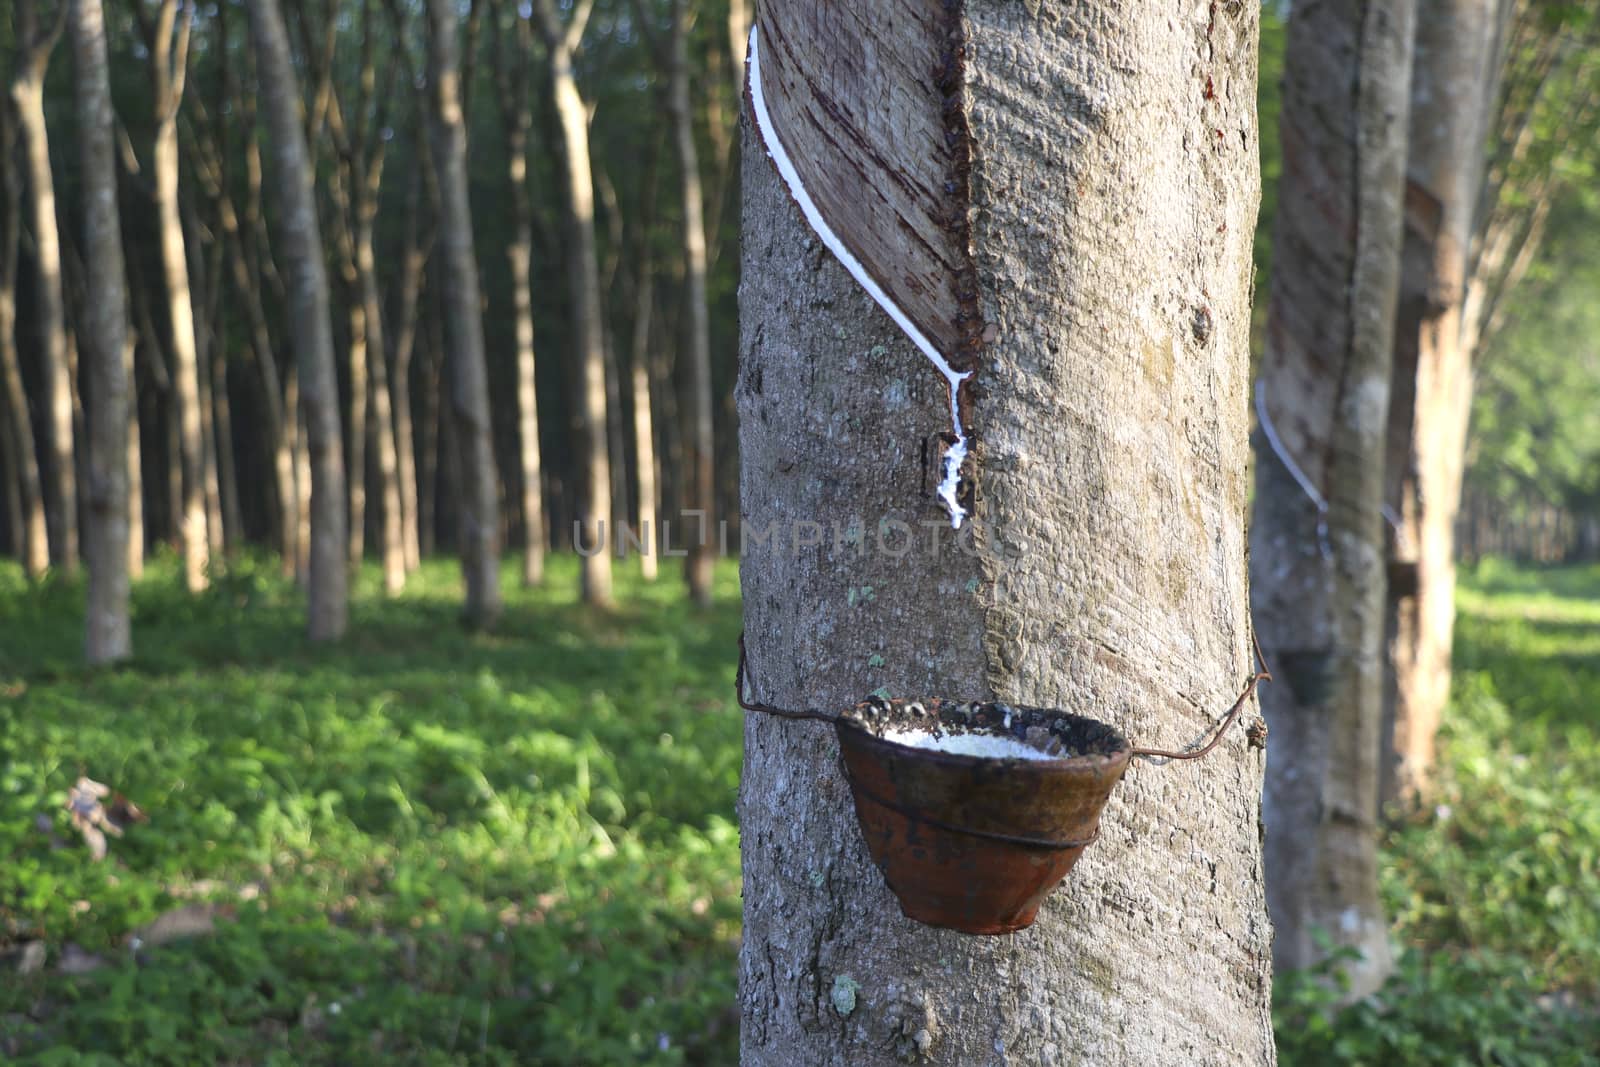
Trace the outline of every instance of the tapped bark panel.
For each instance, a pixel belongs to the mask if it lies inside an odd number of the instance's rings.
[[[824,0],[815,4],[763,4],[756,17],[761,53],[760,77],[773,130],[825,220],[887,294],[958,372],[973,369],[980,330],[966,220],[968,137],[958,90],[962,57],[960,8],[943,0],[897,0],[871,6]]]

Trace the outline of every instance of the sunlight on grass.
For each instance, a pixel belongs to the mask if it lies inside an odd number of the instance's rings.
[[[688,608],[671,576],[650,587],[623,568],[617,613],[598,614],[576,605],[576,566],[557,558],[545,588],[523,592],[506,564],[507,612],[494,635],[469,635],[458,625],[460,574],[449,561],[429,562],[400,598],[384,600],[374,567],[360,574],[350,637],[333,650],[310,647],[302,636],[299,597],[267,560],[239,560],[198,600],[186,597],[172,560],[161,560],[135,592],[136,662],[113,672],[87,672],[78,665],[81,589],[58,581],[29,590],[12,567],[0,568],[0,846],[0,952],[42,940],[52,961],[45,972],[0,985],[0,1043],[12,1032],[21,1062],[193,1063],[463,1062],[580,1064],[714,1062],[731,1057],[739,848],[733,818],[741,724],[730,697],[738,586],[731,565],[718,574],[719,605],[707,614]],[[80,772],[112,785],[148,812],[99,865],[88,861],[61,804]],[[218,905],[215,935],[133,953],[129,932],[192,898]],[[94,954],[107,964],[78,979],[48,974],[66,952]]]

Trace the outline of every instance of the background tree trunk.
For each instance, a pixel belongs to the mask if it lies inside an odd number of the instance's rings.
[[[1419,0],[1407,162],[1406,227],[1394,353],[1394,376],[1389,428],[1386,498],[1400,522],[1395,548],[1395,561],[1415,574],[1415,595],[1403,587],[1390,590],[1388,609],[1392,635],[1386,713],[1393,726],[1382,778],[1385,801],[1413,794],[1424,784],[1434,762],[1436,733],[1449,695],[1455,588],[1454,527],[1459,502],[1472,383],[1471,352],[1461,343],[1462,309],[1483,172],[1491,95],[1483,89],[1493,79],[1501,4],[1494,0]]]
[[[702,606],[710,604],[716,544],[714,456],[709,307],[707,293],[707,253],[700,168],[694,137],[689,78],[688,36],[690,19],[687,0],[672,0],[673,18],[669,42],[668,100],[680,180],[685,277],[688,428],[687,510],[700,512],[700,532],[689,541],[684,571],[692,600]]]
[[[354,210],[347,176],[333,178],[333,204],[328,216],[334,231],[346,310],[348,348],[349,402],[349,428],[346,456],[349,481],[349,553],[352,564],[359,566],[365,556],[366,498],[366,445],[369,434],[369,325],[348,217]]]
[[[400,269],[393,347],[391,388],[393,400],[402,522],[401,534],[406,571],[410,573],[419,569],[421,556],[419,486],[412,413],[411,372],[419,322],[419,301],[431,237],[424,241],[419,231],[421,177],[414,174],[408,193],[406,234]]]
[[[441,275],[445,298],[451,384],[450,397],[461,462],[460,552],[466,584],[465,618],[474,627],[491,627],[501,610],[498,570],[499,511],[477,267],[474,255],[466,167],[466,137],[455,27],[457,16],[451,0],[428,0],[429,89],[440,199]]]
[[[15,12],[19,49],[10,89],[21,135],[36,272],[34,329],[38,339],[48,462],[41,463],[47,517],[54,520],[48,529],[51,562],[69,573],[76,568],[79,559],[76,473],[72,413],[72,388],[68,358],[61,258],[54,187],[43,103],[47,63],[64,28],[67,0],[60,0],[55,21],[48,29],[38,27],[36,0],[18,0]]]
[[[590,161],[587,112],[574,78],[573,59],[593,5],[589,0],[580,0],[569,22],[563,26],[551,0],[536,0],[534,7],[547,48],[548,73],[561,142],[560,183],[566,219],[566,253],[573,321],[575,397],[580,415],[576,468],[580,482],[577,498],[578,525],[585,552],[581,562],[581,595],[585,602],[604,607],[613,603],[611,553],[606,544],[613,534],[606,394],[606,364],[595,231],[593,174]]]
[[[128,321],[113,139],[115,119],[111,99],[104,15],[100,0],[70,0],[75,69],[76,108],[83,187],[85,266],[88,292],[80,331],[87,363],[89,479],[85,539],[88,573],[85,649],[89,664],[103,664],[126,658],[132,653],[129,607],[128,424],[130,409],[129,362],[125,346]]]
[[[205,485],[206,471],[199,363],[194,315],[179,198],[179,148],[177,119],[186,80],[192,12],[179,9],[179,0],[162,0],[152,24],[137,4],[148,48],[156,120],[152,161],[157,227],[169,326],[182,487],[180,524],[187,588],[192,592],[202,591],[208,585],[209,543]]]
[[[128,410],[127,423],[128,521],[128,571],[130,580],[136,581],[143,576],[145,559],[145,533],[141,437],[135,353],[136,339],[131,331],[125,335],[123,357],[126,368]]]
[[[20,561],[24,556],[27,540],[18,463],[14,461],[13,432],[9,419],[8,404],[4,395],[0,393],[0,442],[7,446],[0,450],[0,479],[4,486],[4,503],[7,520],[7,545],[13,557]]]
[[[326,279],[310,169],[299,111],[299,98],[282,17],[275,0],[249,0],[251,32],[256,46],[259,87],[272,144],[273,183],[281,200],[279,241],[289,285],[287,313],[299,371],[300,406],[305,416],[302,452],[308,456],[312,484],[309,503],[308,632],[312,640],[333,640],[345,633],[348,615],[348,572],[344,472]]]
[[[423,556],[431,555],[436,551],[441,512],[448,513],[449,504],[441,504],[440,472],[444,438],[448,421],[442,405],[442,395],[448,387],[443,372],[444,348],[441,304],[437,279],[430,279],[428,289],[429,306],[421,320],[425,327],[426,344],[425,349],[422,432],[419,447],[419,524],[420,550]]]
[[[219,346],[217,333],[219,320],[216,287],[220,280],[220,246],[209,242],[191,203],[184,212],[186,248],[194,250],[196,270],[189,275],[191,309],[197,309],[194,318],[195,349],[201,438],[202,480],[208,550],[211,558],[221,557],[227,548],[221,472],[223,443],[217,432],[217,401],[213,373]],[[214,263],[206,263],[208,254]]]
[[[1254,104],[1257,7],[1123,9],[971,0],[951,22],[846,18],[844,5],[768,4],[758,12],[760,69],[782,49],[788,93],[830,84],[840,110],[797,109],[840,126],[779,128],[793,159],[819,160],[824,132],[842,146],[883,145],[912,189],[955,189],[943,204],[916,202],[896,183],[839,171],[846,204],[866,203],[869,188],[896,199],[900,212],[865,214],[842,232],[884,239],[941,216],[971,260],[950,268],[977,284],[971,320],[940,304],[954,330],[976,329],[988,347],[951,354],[978,375],[968,411],[976,444],[971,552],[959,551],[918,464],[924,438],[950,426],[946,383],[818,243],[752,133],[745,139],[740,411],[744,528],[773,539],[747,543],[740,565],[755,698],[788,707],[844,708],[873,690],[1038,703],[1104,717],[1141,743],[1178,747],[1203,735],[1252,670],[1246,572],[1248,330],[1251,233],[1259,195]],[[1135,764],[1110,800],[1098,838],[1028,932],[999,939],[939,932],[903,919],[865,851],[825,728],[749,716],[741,792],[745,925],[740,955],[744,1064],[1040,1064],[1272,1064],[1269,939],[1257,832],[1263,760],[1236,731],[1203,764]],[[911,551],[879,551],[880,522],[925,523]],[[877,57],[861,82],[812,81],[841,68],[839,49]],[[862,525],[864,549],[809,534],[801,521]],[[966,57],[943,72],[937,95],[924,80],[942,54]]]
[[[147,404],[141,405],[138,389],[134,389],[132,427],[138,427],[142,406],[157,414],[166,409],[173,385],[162,356],[162,343],[155,333],[155,323],[150,320],[150,308],[145,298],[138,255],[124,259],[130,270],[128,298],[133,316],[133,344],[130,357],[134,364],[130,381],[138,381],[141,365],[150,388],[146,390]],[[131,441],[128,447],[128,474],[134,479],[127,496],[130,501],[130,522],[137,528],[149,528],[144,513],[144,469],[142,444]],[[141,536],[139,543],[130,547],[130,555],[138,555],[138,562],[130,568],[136,578],[144,567],[144,540]],[[152,438],[155,442],[154,461],[160,464],[166,456],[166,443]],[[149,419],[174,433],[174,420]],[[131,506],[135,493],[139,493],[139,507]],[[130,438],[138,438],[139,434],[130,428]],[[163,514],[158,508],[154,514]]]
[[[1393,4],[1297,5],[1289,20],[1281,124],[1285,166],[1280,185],[1267,340],[1257,387],[1261,423],[1251,541],[1252,599],[1265,650],[1279,682],[1261,696],[1273,743],[1263,799],[1268,900],[1276,930],[1273,961],[1280,969],[1308,968],[1327,954],[1314,935],[1320,930],[1335,947],[1354,946],[1363,958],[1346,965],[1348,999],[1358,999],[1380,986],[1393,966],[1377,880],[1378,771],[1383,710],[1384,569],[1383,466],[1400,249],[1413,8],[1404,0]]]
[[[196,131],[211,130],[209,136],[196,132],[191,170],[200,175],[207,195],[215,204],[218,231],[214,237],[226,262],[225,272],[248,339],[248,358],[254,363],[259,383],[262,451],[270,458],[272,488],[267,497],[272,537],[281,553],[285,574],[293,572],[296,513],[293,461],[285,419],[283,391],[263,299],[264,280],[252,256],[251,240],[237,211],[230,187],[224,136],[229,124],[220,106],[208,120],[198,99],[193,104],[201,114]],[[220,441],[231,441],[231,407],[227,390],[226,351],[223,345],[213,354],[214,380],[221,385],[214,391]],[[255,140],[253,103],[246,107],[230,76],[223,79],[222,100],[240,111],[252,134],[244,148],[252,188],[259,148]],[[237,475],[232,448],[221,449],[224,510],[229,528],[239,531]],[[215,284],[220,288],[225,284],[220,275]]]
[[[657,579],[659,544],[658,496],[650,383],[649,352],[650,329],[654,298],[652,276],[647,258],[642,249],[638,260],[632,341],[630,351],[630,386],[634,428],[634,445],[638,530],[647,541],[641,551],[641,574],[647,581]]]
[[[17,130],[9,108],[0,104],[0,376],[8,435],[3,442],[12,461],[17,490],[22,540],[16,550],[27,578],[37,580],[49,567],[49,549],[46,513],[32,421],[23,384],[15,334],[17,317],[16,288],[21,221],[19,180],[12,162]]]
[[[245,538],[239,491],[232,412],[229,390],[226,345],[222,342],[219,323],[219,341],[213,345],[210,382],[217,461],[217,479],[219,488],[224,547],[241,545]],[[221,285],[220,276],[215,283]]]
[[[298,584],[304,588],[309,585],[313,521],[313,477],[307,439],[306,410],[300,399],[298,369],[292,365],[287,377],[285,406],[289,424],[289,447],[292,457],[296,523],[293,536],[290,568]]]
[[[379,293],[372,220],[368,213],[356,225],[357,263],[366,315],[370,371],[371,419],[382,503],[381,548],[385,590],[392,596],[404,589],[407,573],[402,530],[402,506],[400,497],[399,466],[392,396],[382,324],[382,301]],[[364,207],[376,211],[374,201]]]
[[[528,69],[534,50],[534,36],[531,24],[514,5],[504,5],[509,9],[509,33],[502,28],[494,49],[494,76],[506,146],[511,235],[507,245],[514,320],[518,440],[523,528],[523,585],[532,586],[542,583],[547,546],[541,484],[541,456],[536,388],[535,339],[532,297],[533,220],[528,185],[528,149],[533,120]]]

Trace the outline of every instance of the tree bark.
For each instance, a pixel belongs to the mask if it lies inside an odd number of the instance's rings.
[[[129,363],[125,346],[128,321],[114,151],[114,123],[109,78],[105,23],[101,0],[70,0],[80,164],[83,184],[84,247],[88,294],[80,333],[87,366],[89,479],[85,539],[88,574],[85,649],[89,664],[104,664],[127,658],[132,652],[130,616],[128,427],[130,411]]]
[[[700,166],[694,136],[689,77],[688,37],[689,15],[687,0],[672,0],[673,21],[669,39],[668,100],[680,181],[687,322],[685,337],[688,377],[686,438],[688,442],[688,511],[699,513],[700,533],[689,541],[684,571],[692,601],[703,606],[710,605],[716,540],[713,415],[709,312],[707,292],[707,251]]]
[[[473,245],[466,165],[466,137],[455,23],[457,16],[451,0],[428,0],[429,94],[432,114],[434,150],[441,203],[440,235],[441,265],[449,344],[448,364],[452,385],[450,399],[461,461],[461,512],[459,549],[466,586],[465,620],[478,629],[492,626],[501,609],[498,569],[499,514],[478,277]]]
[[[559,178],[567,231],[566,254],[572,311],[573,361],[577,408],[581,419],[575,451],[579,485],[574,533],[582,541],[581,596],[586,603],[608,607],[613,601],[611,555],[607,543],[613,533],[605,373],[606,364],[595,231],[593,174],[590,161],[587,112],[575,80],[573,61],[592,7],[590,0],[580,0],[567,24],[563,25],[551,0],[536,0],[534,7],[547,48],[548,73],[562,146]]]
[[[1358,999],[1380,986],[1393,966],[1379,893],[1377,851],[1378,780],[1383,712],[1384,565],[1383,468],[1399,268],[1413,9],[1408,1],[1294,7],[1289,20],[1280,127],[1284,149],[1266,346],[1256,390],[1261,421],[1251,542],[1252,602],[1278,682],[1261,696],[1273,743],[1263,799],[1268,902],[1275,925],[1274,962],[1279,969],[1306,968],[1323,960],[1326,946],[1355,948],[1362,956],[1344,966],[1347,999]]]
[[[1454,527],[1459,502],[1472,383],[1471,353],[1462,343],[1462,312],[1484,168],[1490,102],[1480,89],[1493,75],[1501,5],[1494,0],[1419,0],[1409,128],[1405,231],[1387,456],[1387,501],[1399,520],[1394,563],[1415,576],[1413,596],[1405,583],[1389,592],[1390,670],[1386,696],[1389,744],[1383,767],[1381,796],[1386,801],[1412,796],[1425,786],[1435,760],[1435,737],[1449,693],[1455,588]]]
[[[45,76],[51,54],[63,31],[67,0],[60,0],[55,21],[50,27],[39,28],[35,0],[19,0],[15,11],[19,50],[10,88],[21,135],[36,272],[34,329],[38,337],[48,462],[41,464],[47,516],[55,521],[48,528],[51,561],[66,572],[74,571],[79,559],[76,462],[74,452],[72,390],[68,359],[61,258],[53,177],[49,155],[47,126],[43,106]]]
[[[21,220],[20,185],[13,163],[16,132],[9,107],[0,106],[0,384],[8,434],[3,442],[14,466],[22,540],[15,550],[29,580],[40,579],[49,567],[48,525],[32,420],[27,404],[16,341],[16,287]]]
[[[970,0],[959,10],[916,19],[842,5],[762,4],[750,72],[790,98],[772,135],[834,187],[845,210],[881,192],[891,207],[854,217],[842,232],[854,255],[912,230],[949,237],[952,304],[933,294],[929,312],[962,343],[945,357],[976,380],[959,391],[975,451],[964,467],[969,526],[954,532],[919,460],[927,438],[951,426],[946,381],[819,243],[763,151],[760,131],[745,136],[739,401],[745,542],[741,571],[754,698],[785,707],[846,708],[870,691],[1054,705],[1105,719],[1140,743],[1179,747],[1205,734],[1251,673],[1246,565],[1249,255],[1259,191],[1254,103],[1257,7],[1126,9]],[[740,802],[745,922],[740,958],[743,1064],[1272,1064],[1269,939],[1258,834],[1263,757],[1234,732],[1203,763],[1135,763],[1112,796],[1094,843],[1028,931],[1007,938],[957,935],[904,920],[862,845],[833,742],[822,727],[749,716]],[[851,169],[818,169],[827,135],[866,169],[888,159],[879,181]]]
[[[278,246],[286,266],[290,331],[297,359],[301,410],[305,418],[302,451],[308,456],[311,482],[308,575],[308,631],[312,640],[334,640],[346,631],[348,615],[348,575],[345,480],[326,279],[310,169],[299,111],[299,98],[284,24],[275,0],[249,0],[250,26],[256,49],[259,87],[272,144],[273,183],[280,198]]]

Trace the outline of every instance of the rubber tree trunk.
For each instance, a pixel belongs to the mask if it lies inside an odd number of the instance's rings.
[[[1435,760],[1435,738],[1449,696],[1455,589],[1454,528],[1459,503],[1472,384],[1472,353],[1460,342],[1470,254],[1483,179],[1490,96],[1482,90],[1493,76],[1501,4],[1493,0],[1418,0],[1407,167],[1406,226],[1394,353],[1394,380],[1389,424],[1387,501],[1399,519],[1388,607],[1392,634],[1387,702],[1392,728],[1382,776],[1385,801],[1413,795],[1426,784]]]
[[[507,249],[512,284],[515,322],[518,436],[523,522],[523,584],[530,587],[542,583],[547,549],[541,485],[541,461],[537,404],[531,278],[532,233],[527,214],[525,182],[526,139],[519,145],[514,142],[509,150],[514,204],[521,202],[522,208],[513,210],[513,238]]]
[[[85,649],[90,664],[110,663],[130,656],[128,476],[129,365],[125,349],[128,319],[113,140],[115,120],[111,100],[104,15],[100,0],[71,0],[70,22],[75,66],[75,95],[83,192],[84,244],[88,293],[80,335],[86,363],[89,477],[85,540],[88,574]]]
[[[290,334],[298,366],[298,387],[290,385],[291,396],[297,391],[304,420],[300,452],[307,456],[311,483],[309,511],[308,632],[312,640],[334,640],[346,631],[348,615],[348,574],[345,479],[326,272],[294,72],[284,24],[276,0],[249,0],[250,27],[256,50],[259,91],[271,144],[271,183],[280,200],[278,244],[287,286]]]
[[[218,435],[216,418],[215,355],[218,347],[215,286],[219,280],[221,271],[212,269],[206,262],[208,251],[215,262],[222,249],[215,244],[208,250],[203,245],[198,217],[191,204],[184,212],[186,248],[195,251],[195,270],[188,275],[191,308],[195,309],[194,332],[201,442],[202,482],[208,551],[211,557],[221,557],[226,549],[226,539],[221,470],[221,442]]]
[[[1296,5],[1289,19],[1280,129],[1284,151],[1266,344],[1258,381],[1257,481],[1251,531],[1252,601],[1264,648],[1279,682],[1261,696],[1273,743],[1263,799],[1268,900],[1276,931],[1273,962],[1282,970],[1320,963],[1329,948],[1354,947],[1362,957],[1346,965],[1349,998],[1358,999],[1380,986],[1393,966],[1379,893],[1377,853],[1378,776],[1383,708],[1385,550],[1383,479],[1395,309],[1398,291],[1413,5],[1372,1],[1347,5]]]
[[[532,291],[533,218],[528,183],[528,152],[533,119],[528,72],[535,48],[531,17],[513,8],[493,50],[494,83],[506,145],[506,179],[509,196],[511,234],[506,249],[511,284],[514,321],[518,445],[523,541],[522,581],[525,587],[542,583],[547,543],[542,495],[541,455],[536,384],[535,339]]]
[[[382,504],[381,553],[385,591],[392,596],[404,589],[407,573],[402,530],[403,515],[400,494],[399,467],[392,395],[383,329],[382,308],[375,258],[372,210],[376,203],[363,203],[355,232],[356,254],[366,321],[370,372],[371,426]]]
[[[0,106],[0,385],[7,416],[5,446],[11,460],[16,481],[23,540],[15,550],[29,580],[40,579],[49,567],[48,526],[32,419],[27,404],[16,341],[16,288],[21,220],[19,175],[15,172],[13,147],[17,131],[8,107]]]
[[[241,219],[226,181],[217,181],[216,194],[223,241],[235,296],[242,306],[252,355],[259,379],[264,428],[264,451],[271,456],[274,488],[271,512],[285,577],[294,575],[298,521],[298,502],[294,485],[294,457],[290,445],[297,413],[287,406],[263,299],[265,280],[260,261],[268,255],[255,256],[255,236],[259,229],[260,144],[254,134],[244,144],[247,181],[246,216]],[[233,79],[229,79],[229,98],[253,132],[255,125],[254,102],[238,97]],[[214,167],[219,178],[227,173],[220,159]],[[219,109],[219,127],[226,122]]]
[[[13,433],[9,420],[8,403],[0,394],[0,442],[7,446],[0,450],[0,479],[4,485],[4,506],[7,519],[6,529],[7,547],[14,558],[20,561],[25,551],[27,536],[25,525],[19,474],[12,445]]]
[[[141,436],[135,356],[136,341],[131,330],[125,341],[123,357],[126,367],[126,377],[128,388],[127,448],[128,494],[128,568],[130,580],[137,581],[143,576],[145,559],[145,533]]]
[[[687,511],[698,513],[699,532],[688,540],[685,574],[692,601],[702,606],[710,604],[716,543],[713,413],[709,312],[707,290],[707,253],[700,168],[694,137],[688,49],[688,0],[674,0],[669,52],[668,93],[673,145],[679,165],[685,275],[687,387],[688,495]]]
[[[499,512],[477,268],[474,254],[467,180],[465,118],[462,107],[456,29],[457,14],[451,0],[429,0],[429,90],[440,201],[440,273],[444,294],[451,406],[460,456],[460,551],[466,587],[465,619],[471,627],[492,627],[501,609],[498,569]]]
[[[419,569],[421,554],[418,475],[410,383],[419,321],[419,300],[427,254],[418,237],[418,214],[420,210],[420,178],[414,177],[408,195],[408,213],[405,243],[398,282],[398,309],[394,320],[391,388],[393,404],[402,520],[402,542],[406,571],[410,573]]]
[[[1106,719],[1141,744],[1178,747],[1202,737],[1252,673],[1246,565],[1249,260],[1259,191],[1255,118],[1257,6],[1115,8],[1060,1],[970,0],[924,20],[890,18],[884,7],[771,3],[760,6],[750,72],[768,83],[776,136],[829,205],[832,226],[953,368],[976,375],[960,393],[974,449],[956,496],[973,512],[958,532],[928,485],[924,444],[951,427],[947,382],[817,239],[750,128],[744,137],[740,413],[744,616],[755,698],[788,708],[842,709],[873,692],[1045,704]],[[1134,765],[1112,795],[1095,842],[1024,934],[975,938],[905,920],[864,849],[826,727],[749,715],[740,801],[745,925],[740,957],[743,1064],[1271,1064],[1270,943],[1258,833],[1263,757],[1235,732],[1202,762]]]
[[[292,414],[287,425],[292,464],[296,522],[288,571],[303,589],[309,584],[310,558],[312,539],[312,482],[311,463],[307,445],[306,412],[300,400],[297,369],[291,365],[286,381],[285,411]]]
[[[224,239],[227,244],[235,295],[243,306],[253,359],[259,379],[264,440],[263,449],[271,457],[273,474],[273,514],[278,544],[287,573],[292,573],[298,508],[294,487],[293,455],[290,445],[291,425],[296,413],[292,409],[287,412],[264,306],[261,298],[259,273],[253,269],[245,251],[245,243],[229,200],[225,195],[222,201],[224,221]]]
[[[634,428],[634,447],[638,529],[644,541],[640,554],[641,575],[650,582],[657,578],[659,542],[656,457],[651,397],[649,342],[654,299],[653,280],[646,254],[641,249],[630,355],[629,376]]]
[[[220,495],[224,546],[234,546],[244,543],[244,529],[235,450],[231,399],[229,389],[226,347],[221,341],[221,323],[219,319],[219,343],[214,345],[211,360],[211,386],[214,430],[216,438],[217,474]]]
[[[348,301],[347,312],[349,345],[348,350],[348,367],[350,387],[350,417],[347,453],[349,483],[349,550],[352,564],[359,566],[365,555],[366,499],[366,447],[369,426],[368,403],[370,388],[368,369],[368,325],[366,311],[352,257],[344,274],[344,298]],[[337,209],[331,214],[338,215],[343,209]]]
[[[622,404],[622,371],[614,335],[608,322],[603,332],[605,360],[605,401],[608,414],[607,425],[611,512],[615,528],[611,539],[613,550],[620,559],[632,546],[626,540],[628,533],[624,526],[630,513],[628,466],[629,455]]]
[[[72,391],[69,371],[61,257],[54,186],[43,103],[45,74],[61,27],[41,30],[36,26],[34,0],[18,0],[17,24],[20,47],[10,89],[20,132],[30,225],[34,241],[35,286],[34,326],[43,386],[44,440],[49,460],[41,464],[47,516],[51,563],[70,573],[79,560],[76,470],[74,449]]]
[[[581,596],[586,603],[605,607],[613,603],[611,554],[607,545],[613,534],[606,394],[606,363],[595,230],[594,191],[589,148],[587,111],[576,84],[572,60],[583,25],[562,27],[549,0],[541,0],[535,5],[547,47],[547,68],[562,147],[559,175],[567,235],[566,254],[572,310],[573,360],[576,400],[580,416],[576,453],[578,519],[573,528],[581,549]]]
[[[181,515],[177,517],[182,544],[186,585],[192,593],[206,589],[208,582],[209,548],[206,495],[206,471],[198,347],[179,197],[179,147],[177,118],[185,84],[190,12],[178,12],[178,0],[162,0],[151,41],[150,58],[155,114],[152,166],[159,246],[169,327],[181,473]]]
[[[426,353],[423,375],[425,385],[422,396],[423,413],[419,446],[418,510],[419,548],[422,557],[435,553],[441,512],[448,509],[441,502],[440,472],[442,447],[446,421],[442,413],[442,395],[449,387],[443,375],[443,344],[437,283],[429,282],[429,305],[422,320],[426,327]]]

